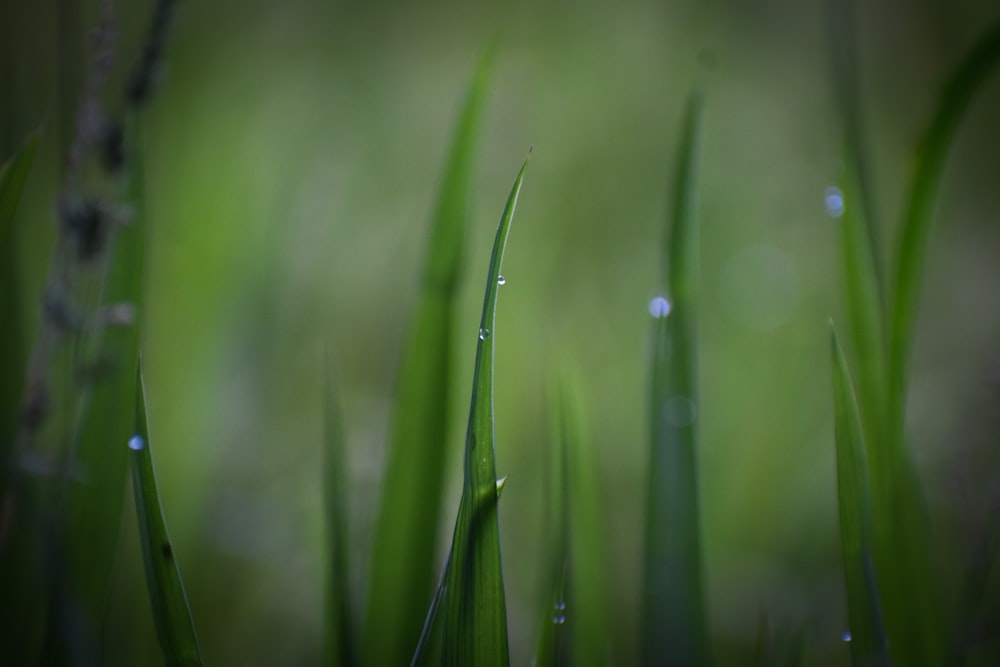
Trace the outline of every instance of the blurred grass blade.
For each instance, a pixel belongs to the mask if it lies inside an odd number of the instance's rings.
[[[128,453],[131,460],[132,480],[146,577],[157,635],[168,666],[193,666],[202,664],[186,594],[165,523],[156,484],[151,452],[151,443],[148,433],[145,395],[140,371],[136,384],[135,434],[128,440]]]
[[[762,608],[759,613],[755,651],[753,665],[756,667],[774,667],[775,663],[774,652],[774,643],[770,617],[766,609]]]
[[[41,640],[44,597],[38,593],[44,589],[39,545],[36,503],[32,489],[18,473],[14,459],[28,359],[28,350],[19,276],[21,264],[18,252],[16,213],[26,179],[33,161],[41,134],[39,130],[29,136],[23,145],[0,169],[0,458],[0,598],[0,643],[3,659],[13,664],[35,664]]]
[[[400,372],[378,520],[376,525],[362,647],[366,665],[403,665],[413,654],[435,582],[435,553],[438,542],[452,392],[453,330],[458,288],[463,270],[465,237],[470,211],[470,191],[492,58],[487,51],[474,74],[455,133],[434,216],[422,286]]]
[[[879,313],[882,309],[884,271],[882,265],[882,252],[879,236],[878,214],[871,178],[872,168],[869,155],[861,102],[861,87],[856,25],[856,0],[826,0],[826,23],[829,34],[835,100],[844,132],[846,171],[853,176],[853,191],[847,201],[855,209],[860,232],[865,236],[863,245],[867,247],[875,291]]]
[[[16,213],[26,179],[34,159],[41,133],[37,131],[30,135],[20,149],[0,167],[0,320],[3,324],[3,341],[0,345],[0,459],[5,469],[0,475],[0,497],[7,486],[6,478],[11,446],[15,438],[27,363],[27,355],[22,307],[20,302],[19,263],[17,254]]]
[[[422,642],[413,664],[472,665],[509,665],[509,655],[505,598],[500,551],[497,508],[498,494],[495,458],[493,413],[493,375],[496,305],[502,259],[527,164],[526,160],[518,173],[509,195],[497,230],[489,267],[477,345],[470,411],[465,448],[463,489],[450,552],[442,583],[443,593],[436,615],[426,634],[432,641]],[[440,657],[430,652],[437,645],[440,649]],[[440,642],[432,638],[440,632]]]
[[[138,116],[132,113],[126,126],[126,146],[130,148],[123,186],[126,200],[135,215],[130,223],[117,231],[111,241],[109,270],[104,292],[104,304],[122,306],[127,315],[121,323],[104,327],[99,333],[95,368],[85,393],[75,435],[75,465],[88,471],[85,482],[70,481],[62,505],[69,539],[67,553],[73,574],[70,580],[72,609],[81,616],[77,620],[96,634],[104,615],[114,555],[117,548],[128,467],[127,451],[114,444],[127,441],[134,429],[128,411],[120,408],[133,400],[138,389],[136,384],[142,313],[146,227]]]
[[[852,663],[856,667],[889,665],[889,658],[874,567],[869,483],[863,434],[854,391],[846,361],[831,322],[836,446],[836,461],[841,540],[848,605]]]
[[[904,429],[909,359],[912,348],[920,281],[928,245],[931,217],[947,154],[962,116],[1000,59],[1000,22],[996,22],[962,60],[945,86],[932,121],[920,147],[900,229],[900,239],[896,251],[891,298],[892,310],[888,356],[887,438],[893,455],[891,477],[880,479],[872,467],[872,480],[876,544],[876,562],[887,630],[895,661],[908,665],[941,665],[946,659],[949,633],[943,622],[943,597],[934,560],[934,549],[920,483],[906,450]]]
[[[669,235],[667,263],[669,301],[657,301],[652,364],[651,409],[652,413],[644,575],[642,594],[642,664],[697,666],[707,663],[696,452],[697,368],[696,318],[699,263],[699,236],[696,212],[696,174],[700,148],[702,101],[697,92],[689,99],[675,174],[674,199]]]
[[[354,619],[349,583],[348,538],[348,522],[349,510],[346,497],[346,490],[344,430],[337,392],[336,382],[329,353],[324,352],[324,428],[323,471],[324,506],[327,532],[326,607],[325,639],[326,645],[326,664],[338,667],[348,667],[356,664],[356,639],[353,625]]]
[[[1000,21],[996,21],[964,58],[953,73],[942,91],[934,117],[920,145],[907,200],[894,264],[895,274],[892,296],[890,379],[892,402],[892,420],[901,426],[905,407],[908,366],[919,299],[920,279],[929,242],[931,219],[944,165],[958,126],[975,96],[981,89],[1000,60]]]
[[[540,617],[535,659],[533,663],[534,667],[552,667],[571,664],[570,647],[567,625],[568,584],[570,563],[570,551],[568,441],[570,437],[565,404],[564,390],[561,383],[549,391],[553,395],[549,401],[553,413],[550,440],[552,446],[546,451],[544,476],[545,506],[544,532],[542,562],[547,566],[543,580],[543,607]]]

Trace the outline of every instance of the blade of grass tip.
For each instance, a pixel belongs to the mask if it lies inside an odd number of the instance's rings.
[[[324,367],[325,371],[323,412],[324,418],[323,481],[327,538],[326,605],[325,644],[326,664],[339,667],[348,667],[357,664],[355,631],[353,625],[353,606],[351,602],[347,536],[349,511],[345,491],[345,456],[344,433],[335,377],[329,353],[324,350]]]
[[[196,666],[202,663],[185,590],[174,552],[166,527],[157,488],[151,453],[151,443],[148,432],[145,394],[140,370],[136,384],[135,434],[128,440],[128,453],[131,460],[132,480],[146,578],[157,635],[168,666]]]
[[[498,226],[489,267],[479,331],[464,459],[464,484],[450,552],[442,581],[443,594],[432,625],[427,634],[433,636],[440,631],[440,659],[420,650],[414,658],[414,664],[471,665],[509,665],[509,657],[505,595],[503,581],[497,509],[498,491],[495,456],[493,406],[493,373],[496,305],[502,259],[527,164],[527,159],[517,174]]]
[[[99,334],[98,353],[99,366],[87,389],[74,436],[76,465],[88,472],[85,482],[71,481],[61,502],[68,534],[67,554],[73,574],[70,580],[74,608],[81,616],[75,620],[97,632],[104,614],[114,555],[117,549],[128,466],[127,452],[113,443],[127,441],[133,428],[127,411],[120,408],[133,400],[137,390],[135,369],[138,363],[142,306],[146,228],[142,170],[139,142],[138,116],[132,113],[126,126],[126,144],[131,152],[125,168],[123,190],[134,215],[131,221],[114,234],[103,302],[117,311],[113,319]]]
[[[889,665],[889,657],[874,568],[869,484],[863,433],[854,391],[846,361],[831,321],[831,332],[835,418],[836,462],[841,541],[848,606],[852,664],[856,667]]]
[[[674,197],[667,258],[669,301],[658,297],[650,306],[655,317],[651,391],[652,413],[646,530],[644,581],[642,592],[642,654],[644,664],[701,665],[707,661],[706,630],[703,590],[696,450],[697,368],[696,320],[699,261],[698,226],[696,212],[696,174],[700,148],[702,97],[696,93],[689,99],[675,175]]]
[[[22,306],[20,302],[16,228],[15,223],[17,209],[27,177],[34,159],[41,133],[37,131],[31,134],[17,152],[0,167],[0,319],[4,324],[4,342],[0,347],[0,457],[5,469],[0,475],[0,496],[7,487],[7,462],[15,437],[27,362],[26,342],[24,338]]]
[[[453,329],[458,287],[463,272],[465,236],[469,218],[471,184],[492,60],[491,50],[485,54],[474,73],[455,133],[434,216],[422,287],[400,372],[379,515],[376,525],[362,643],[363,662],[374,665],[400,665],[410,658],[420,634],[424,610],[432,596],[435,574],[434,558],[439,536],[452,390]]]

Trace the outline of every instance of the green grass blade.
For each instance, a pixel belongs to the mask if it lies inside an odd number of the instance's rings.
[[[103,302],[107,304],[128,304],[132,314],[131,322],[106,327],[100,334],[97,359],[99,363],[93,377],[89,382],[75,436],[75,464],[88,471],[85,482],[70,481],[62,504],[68,535],[67,553],[72,571],[70,596],[75,610],[82,616],[76,621],[87,625],[95,633],[103,618],[114,555],[117,548],[128,467],[127,450],[114,445],[128,440],[133,428],[131,417],[121,406],[129,404],[135,398],[142,309],[146,228],[142,171],[138,137],[138,117],[132,114],[127,125],[127,145],[131,151],[123,187],[135,217],[115,234]]]
[[[853,214],[859,217],[860,226],[865,238],[864,243],[870,255],[871,269],[879,313],[882,307],[884,271],[882,265],[882,253],[879,234],[878,213],[871,178],[872,167],[868,151],[861,99],[860,69],[858,59],[855,0],[827,0],[826,5],[835,99],[844,133],[846,170],[854,177],[851,184],[853,191],[847,201],[857,211]]]
[[[362,647],[366,665],[403,665],[412,655],[435,584],[435,553],[438,542],[452,392],[453,331],[458,287],[462,275],[465,239],[470,211],[470,190],[492,60],[488,53],[476,69],[455,133],[436,208],[421,292],[400,372],[379,515],[376,525]]]
[[[889,665],[889,660],[886,636],[883,624],[874,567],[869,482],[863,434],[853,386],[848,368],[835,331],[831,323],[835,417],[836,461],[841,542],[850,622],[852,664],[856,667]]]
[[[540,616],[538,636],[534,663],[535,667],[554,667],[571,663],[569,633],[567,629],[567,604],[571,596],[568,590],[570,561],[569,473],[568,466],[568,441],[571,437],[565,402],[565,391],[561,384],[552,392],[555,396],[549,401],[553,408],[553,414],[550,440],[552,445],[545,460],[544,486],[546,503],[544,552],[540,561],[547,564],[547,572],[543,581],[547,591]]]
[[[37,650],[42,640],[41,633],[44,599],[38,592],[44,590],[34,495],[31,485],[20,475],[14,459],[28,359],[28,349],[24,324],[25,316],[20,294],[16,212],[41,134],[37,132],[30,135],[22,147],[0,167],[0,320],[2,324],[2,343],[0,347],[0,503],[6,514],[0,529],[0,589],[3,599],[0,609],[0,643],[3,647],[3,658],[13,664],[32,664],[37,661]]]
[[[443,593],[434,621],[426,634],[432,638],[440,631],[440,641],[421,642],[421,648],[440,645],[440,658],[424,650],[418,651],[413,664],[472,665],[509,665],[509,654],[505,598],[500,551],[497,507],[498,493],[495,458],[493,412],[493,373],[496,305],[502,259],[527,164],[526,160],[515,179],[498,226],[488,272],[477,347],[464,461],[464,484],[450,552],[442,583]]]
[[[642,595],[642,654],[644,664],[701,665],[707,661],[706,630],[703,590],[696,451],[697,368],[696,322],[699,261],[699,236],[696,212],[696,175],[700,149],[702,102],[697,93],[689,100],[675,174],[674,199],[667,255],[670,314],[666,315],[666,303],[654,323],[651,399],[652,413],[644,575]]]
[[[22,306],[20,302],[16,232],[15,227],[16,212],[27,177],[34,159],[41,133],[35,132],[30,135],[18,152],[0,167],[0,319],[4,324],[3,343],[0,347],[0,458],[6,470],[10,449],[15,437],[27,362],[26,342],[24,338]],[[6,482],[0,477],[0,491],[6,487]]]
[[[945,162],[958,126],[975,96],[981,89],[1000,60],[1000,21],[994,23],[964,58],[953,73],[942,91],[935,114],[920,146],[904,211],[899,243],[894,262],[895,271],[892,294],[890,378],[893,422],[901,426],[905,407],[908,367],[919,300],[920,280],[929,242],[931,220]]]
[[[949,636],[943,623],[942,600],[921,486],[905,447],[904,422],[910,357],[919,295],[920,279],[929,241],[931,217],[947,155],[962,117],[1000,59],[1000,22],[994,24],[960,63],[945,86],[932,121],[920,147],[903,216],[894,265],[888,358],[887,435],[893,458],[888,478],[879,478],[873,465],[872,480],[878,569],[886,626],[895,661],[901,664],[936,665],[945,661]]]
[[[323,478],[327,539],[327,567],[325,640],[326,644],[326,664],[338,667],[348,667],[357,664],[353,608],[349,586],[348,533],[348,522],[349,511],[346,496],[345,452],[343,424],[336,391],[337,387],[328,352],[324,357],[325,378],[324,387],[324,437]]]
[[[141,374],[136,383],[135,434],[128,441],[128,453],[131,461],[132,479],[145,571],[157,634],[167,666],[193,666],[202,664],[186,594],[172,545],[167,531],[158,493],[152,460],[151,443],[148,432],[145,396]]]

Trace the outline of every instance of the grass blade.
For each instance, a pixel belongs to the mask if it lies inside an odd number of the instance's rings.
[[[421,292],[401,369],[378,521],[376,525],[362,647],[366,665],[402,665],[411,657],[420,632],[425,610],[432,594],[436,569],[434,562],[439,533],[452,391],[450,384],[453,350],[453,330],[457,291],[463,270],[464,242],[469,215],[471,183],[492,59],[487,52],[474,74],[457,127],[438,199]]]
[[[644,664],[702,665],[707,661],[706,631],[703,591],[696,452],[697,360],[696,328],[699,246],[696,210],[696,174],[700,148],[702,100],[696,93],[689,100],[675,174],[674,199],[667,255],[669,303],[660,301],[654,327],[654,348],[652,364],[651,408],[652,413],[644,579],[642,594],[642,652]]]
[[[0,167],[0,321],[4,322],[4,344],[0,346],[0,458],[6,470],[9,453],[15,436],[27,361],[26,343],[22,324],[23,316],[18,283],[18,264],[15,222],[17,209],[26,179],[34,159],[41,133],[33,132],[18,152]],[[0,480],[0,490],[6,488],[6,480]]]
[[[202,664],[186,594],[166,526],[157,489],[147,424],[147,416],[144,389],[140,371],[136,384],[135,434],[128,440],[128,453],[131,461],[132,479],[146,577],[157,635],[168,666],[193,666]]]
[[[326,664],[338,667],[347,667],[357,664],[355,635],[349,581],[348,542],[347,544],[349,510],[345,493],[346,489],[344,432],[339,403],[336,393],[337,386],[329,354],[324,353],[324,440],[323,481],[327,538],[328,560],[326,595]]]
[[[996,21],[959,64],[942,91],[935,114],[920,146],[902,221],[901,233],[894,264],[895,270],[892,295],[890,378],[893,422],[901,425],[905,406],[908,366],[919,299],[920,279],[929,241],[931,218],[945,162],[959,124],[972,101],[1000,60],[1000,21]]]
[[[856,667],[889,665],[887,642],[883,624],[874,567],[869,483],[863,434],[853,386],[845,359],[831,322],[836,443],[836,456],[841,540],[850,624],[852,664]]]
[[[498,226],[488,272],[477,347],[464,461],[464,484],[450,552],[442,581],[442,598],[426,634],[433,640],[424,642],[414,659],[414,664],[472,665],[509,665],[509,655],[505,598],[500,552],[497,504],[499,491],[496,474],[493,413],[493,373],[496,305],[502,259],[527,164],[525,160],[515,179]],[[440,647],[440,657],[428,652],[436,646]]]
[[[534,663],[535,667],[553,667],[572,664],[570,644],[567,628],[567,606],[570,595],[569,587],[570,549],[568,443],[570,437],[564,387],[559,383],[549,404],[554,406],[551,433],[552,446],[546,459],[545,475],[546,511],[544,553],[540,562],[547,563],[547,571],[544,580],[548,593],[545,597],[539,624],[539,631]]]
[[[70,482],[61,502],[68,538],[67,553],[73,574],[69,581],[73,591],[67,592],[81,623],[96,631],[103,619],[114,554],[117,548],[128,466],[127,450],[113,445],[128,440],[133,431],[130,415],[120,407],[129,404],[138,392],[136,370],[138,364],[142,307],[146,231],[142,167],[138,149],[138,115],[132,114],[127,125],[127,145],[132,150],[123,187],[134,216],[130,223],[116,232],[112,240],[109,270],[104,292],[104,304],[123,305],[130,314],[129,320],[102,329],[97,342],[96,370],[86,389],[75,435],[75,464],[89,471],[85,482]]]

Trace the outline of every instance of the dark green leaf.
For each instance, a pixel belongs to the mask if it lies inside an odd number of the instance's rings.
[[[128,441],[128,451],[131,462],[133,487],[146,577],[157,635],[168,666],[194,666],[202,664],[186,594],[172,544],[167,531],[158,493],[151,452],[151,442],[148,431],[144,389],[140,373],[136,385],[135,433]]]
[[[699,501],[698,492],[696,414],[698,404],[696,327],[699,260],[699,231],[696,210],[696,175],[700,149],[702,100],[696,93],[689,100],[676,167],[667,256],[667,303],[660,302],[654,326],[654,344],[651,387],[651,431],[644,576],[642,595],[642,652],[644,664],[701,666],[708,659],[702,573]]]
[[[845,358],[831,323],[835,417],[837,474],[841,540],[850,624],[852,664],[856,667],[889,664],[888,651],[875,576],[868,471],[864,438],[853,386]]]

